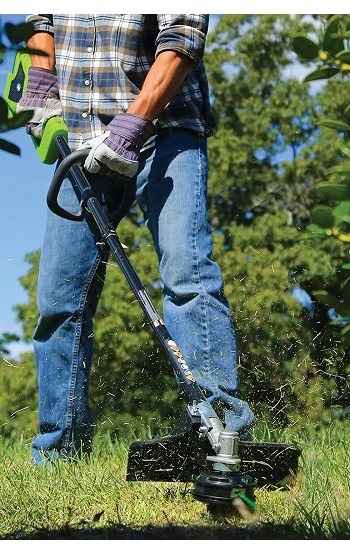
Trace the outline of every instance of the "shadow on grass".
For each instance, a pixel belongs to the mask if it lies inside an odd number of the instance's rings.
[[[320,530],[312,530],[294,523],[279,525],[270,524],[245,526],[245,527],[226,524],[202,527],[167,526],[163,527],[156,527],[149,525],[138,529],[120,525],[115,525],[93,528],[64,526],[58,530],[39,529],[29,532],[19,530],[11,534],[1,536],[0,540],[85,540],[89,539],[96,540],[216,540],[290,540],[311,539],[315,540],[332,539],[344,540],[350,538],[349,523],[340,521],[335,532],[328,532],[327,534]]]

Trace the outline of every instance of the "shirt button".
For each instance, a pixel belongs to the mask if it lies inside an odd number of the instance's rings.
[[[89,85],[90,84],[90,80],[88,79],[87,79],[84,81],[85,85]]]
[[[91,53],[93,49],[92,48],[90,45],[88,48],[87,46],[87,52]]]
[[[83,118],[87,118],[88,117],[88,113],[86,112],[84,112],[81,114]]]

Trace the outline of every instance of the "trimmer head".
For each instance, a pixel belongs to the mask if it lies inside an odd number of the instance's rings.
[[[166,436],[158,438],[133,442],[130,446],[126,479],[130,481],[163,481],[167,482],[178,481],[182,482],[195,481],[200,475],[208,470],[207,456],[211,456],[213,452],[208,442],[199,436],[199,424],[192,422],[189,414],[185,413],[183,420],[178,428],[172,433]],[[280,486],[283,481],[290,480],[298,473],[298,460],[301,453],[300,449],[291,444],[267,442],[254,442],[239,440],[239,455],[241,460],[240,471],[241,475],[248,474],[258,486]]]
[[[211,515],[216,517],[225,516],[232,514],[238,514],[241,516],[245,516],[256,509],[254,490],[257,484],[251,476],[238,472],[213,471],[211,472],[206,472],[199,475],[195,482],[195,486],[192,495],[196,499],[207,504],[208,511]]]
[[[133,481],[194,482],[193,498],[206,504],[209,514],[216,519],[234,514],[245,518],[256,510],[254,491],[256,487],[279,487],[286,481],[291,481],[297,473],[300,450],[292,444],[239,441],[239,451],[240,461],[239,470],[232,470],[217,462],[211,462],[215,457],[211,446],[205,437],[201,436],[199,423],[192,419],[188,411],[177,430],[167,436],[148,440],[136,441],[130,445],[126,480]]]

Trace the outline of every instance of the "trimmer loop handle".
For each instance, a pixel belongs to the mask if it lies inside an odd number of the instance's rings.
[[[64,136],[56,136],[55,142],[62,159],[57,167],[47,194],[47,204],[51,211],[57,215],[69,220],[76,221],[83,221],[85,214],[85,208],[92,202],[92,198],[96,196],[88,178],[88,174],[84,172],[80,164],[85,161],[90,151],[87,147],[71,152],[67,141]],[[118,184],[123,187],[121,199],[118,206],[114,211],[107,215],[112,226],[116,227],[119,223],[127,214],[135,199],[135,183],[120,179]],[[71,181],[80,201],[81,209],[79,213],[73,214],[64,209],[58,202],[59,191],[68,172]]]
[[[57,167],[50,185],[47,195],[47,204],[52,212],[66,219],[74,221],[82,221],[84,218],[84,210],[83,206],[79,213],[73,214],[64,209],[58,202],[58,195],[63,182],[68,173],[74,166],[83,162],[87,157],[89,153],[90,149],[82,149],[71,153],[64,157]],[[85,199],[81,198],[83,202]]]

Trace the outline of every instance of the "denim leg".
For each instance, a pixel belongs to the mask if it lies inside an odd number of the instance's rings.
[[[96,245],[97,236],[92,235],[97,231],[91,223],[91,231],[87,222],[74,222],[63,219],[49,212],[40,262],[38,286],[38,304],[40,315],[34,338],[34,346],[37,368],[39,399],[39,432],[32,445],[33,463],[39,463],[48,458],[71,457],[83,451],[88,453],[92,438],[92,420],[88,401],[89,387],[89,376],[92,358],[93,338],[92,320],[103,284],[108,253],[99,249]],[[66,209],[76,212],[79,208],[75,194],[67,179],[61,189],[59,201]]]
[[[207,213],[207,163],[206,140],[185,132],[176,131],[159,140],[155,148],[144,161],[137,182],[137,199],[143,211],[146,223],[152,235],[160,263],[160,274],[164,287],[164,318],[170,334],[179,346],[205,395],[210,402],[223,409],[227,429],[242,431],[253,424],[254,416],[247,403],[238,398],[238,378],[236,345],[234,329],[227,300],[225,296],[220,268],[212,258],[212,235]]]

